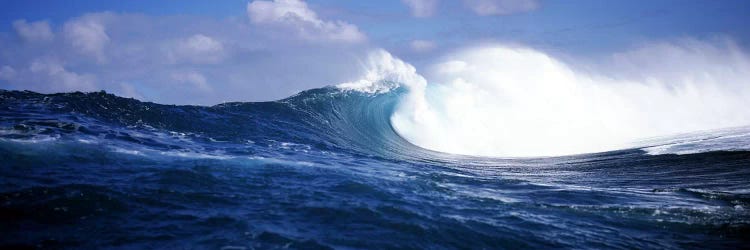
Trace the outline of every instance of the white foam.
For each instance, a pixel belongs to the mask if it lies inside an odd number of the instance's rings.
[[[144,155],[141,151],[137,150],[127,149],[118,147],[110,146],[110,147],[113,152],[131,155],[143,156]]]
[[[61,137],[58,135],[41,135],[37,134],[29,138],[19,139],[9,139],[10,141],[20,143],[31,144],[46,143],[58,141]]]
[[[401,136],[420,147],[450,153],[486,156],[553,156],[606,151],[638,146],[633,142],[641,138],[745,125],[750,123],[750,57],[731,43],[711,43],[691,41],[686,43],[653,45],[613,56],[613,60],[585,72],[576,65],[571,65],[542,52],[527,48],[496,45],[466,49],[447,56],[432,66],[427,78],[430,84],[417,74],[413,67],[379,50],[371,59],[371,64],[376,65],[361,81],[339,85],[339,87],[377,93],[391,86],[378,86],[375,79],[390,78],[403,82],[409,91],[391,118],[392,125]]]
[[[385,50],[379,49],[370,53],[367,61],[364,66],[364,75],[359,79],[355,81],[338,84],[337,87],[341,89],[352,90],[368,93],[385,93],[397,87],[401,84],[405,84],[413,89],[422,89],[426,84],[426,80],[420,75],[416,73],[416,69],[411,65],[393,56]]]
[[[160,154],[166,156],[183,158],[194,159],[204,159],[225,160],[230,159],[234,158],[234,157],[218,153],[216,154],[212,154],[196,152],[188,151],[163,151],[165,152],[160,152]]]
[[[247,159],[258,161],[265,163],[272,164],[293,165],[309,167],[316,167],[316,166],[320,167],[323,165],[321,165],[306,161],[292,161],[280,159],[263,157],[259,156],[249,156],[251,157],[247,157]]]
[[[750,150],[750,126],[744,127],[689,133],[675,136],[651,138],[642,142],[645,145],[655,145],[642,148],[650,155],[674,154],[679,155],[718,151],[745,151]]]

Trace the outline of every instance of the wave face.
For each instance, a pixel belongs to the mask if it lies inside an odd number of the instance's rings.
[[[413,145],[399,119],[419,120],[431,108],[429,87],[386,81],[365,81],[306,91],[277,102],[227,103],[211,107],[160,105],[98,93],[39,94],[30,92],[0,91],[0,247],[102,248],[107,247],[136,248],[490,248],[732,248],[747,246],[750,226],[750,154],[747,148],[747,128],[706,132],[671,138],[653,138],[642,147],[601,153],[548,158],[495,158],[446,154]],[[427,84],[408,64],[400,63],[385,53],[375,58],[382,62],[369,73],[373,79],[393,79]]]

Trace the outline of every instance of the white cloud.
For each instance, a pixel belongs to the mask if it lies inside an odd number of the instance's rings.
[[[110,40],[105,27],[102,21],[101,15],[87,15],[68,22],[64,25],[63,30],[67,39],[73,47],[81,53],[95,58],[100,62],[104,62],[106,59],[103,51],[106,45]]]
[[[94,76],[89,74],[79,74],[66,70],[61,63],[48,60],[35,60],[29,67],[29,71],[32,75],[33,78],[41,78],[36,81],[46,83],[47,92],[59,92],[82,91],[93,91],[97,90],[96,80]]]
[[[6,65],[1,68],[0,69],[0,80],[4,80],[8,81],[14,78],[16,74],[16,71],[11,67]]]
[[[321,40],[345,42],[361,42],[366,40],[366,36],[354,25],[343,21],[325,21],[320,19],[315,12],[308,8],[305,2],[298,0],[275,0],[271,1],[257,0],[247,4],[247,12],[250,19],[254,24],[267,25],[276,25],[283,28],[291,29],[301,37],[308,40]]]
[[[429,17],[434,15],[437,6],[438,0],[402,0],[403,3],[407,5],[410,9],[413,16],[418,17]]]
[[[13,21],[13,27],[18,35],[24,40],[28,42],[41,42],[50,41],[54,39],[54,35],[47,21],[38,21],[30,23],[23,19]]]
[[[174,62],[182,62],[182,61],[200,64],[214,64],[219,62],[225,58],[225,52],[223,44],[219,41],[211,37],[201,34],[197,34],[179,41],[169,55]]]
[[[277,22],[284,21],[284,19],[298,19],[302,21],[313,22],[320,22],[316,13],[309,9],[305,2],[297,0],[276,0],[270,1],[258,0],[248,3],[247,9],[249,16],[253,22],[257,23],[272,22]]]
[[[179,83],[187,84],[195,90],[202,91],[212,91],[212,89],[207,83],[206,77],[200,73],[189,71],[191,72],[176,72],[171,75],[172,79]]]
[[[138,90],[132,85],[128,83],[123,82],[122,84],[121,82],[119,88],[116,93],[121,96],[126,97],[133,98],[141,100],[144,100],[144,98]]]
[[[495,15],[506,15],[534,10],[538,8],[539,4],[537,0],[464,0],[464,4],[475,13],[482,16]]]
[[[318,42],[300,42],[301,37],[287,29],[278,29],[267,25],[255,27],[246,19],[220,19],[198,16],[151,16],[140,14],[92,13],[63,21],[53,40],[28,46],[24,40],[14,34],[0,36],[0,89],[28,90],[46,93],[66,91],[81,91],[104,90],[116,94],[170,104],[196,104],[211,105],[224,101],[269,101],[287,97],[300,91],[344,81],[357,74],[359,58],[367,52],[368,43],[338,43],[325,40]]]
[[[410,44],[411,47],[414,51],[419,52],[425,52],[430,51],[436,48],[437,46],[434,42],[425,40],[413,40]]]

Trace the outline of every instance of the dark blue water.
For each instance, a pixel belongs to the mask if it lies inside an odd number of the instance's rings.
[[[551,158],[499,159],[450,155],[421,149],[406,142],[394,132],[388,120],[402,91],[371,95],[326,88],[307,91],[282,101],[258,103],[229,103],[210,107],[161,105],[122,98],[104,93],[75,93],[46,95],[29,92],[0,91],[0,248],[106,248],[249,249],[408,248],[412,249],[619,248],[697,249],[712,248],[749,248],[750,240],[750,152],[741,150],[653,155],[639,148],[603,153]]]

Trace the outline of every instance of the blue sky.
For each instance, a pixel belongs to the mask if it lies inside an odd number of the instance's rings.
[[[750,2],[739,0],[713,1],[705,0],[608,1],[590,0],[562,1],[538,1],[539,7],[531,11],[506,15],[477,16],[463,6],[460,1],[439,1],[433,15],[419,19],[411,16],[409,7],[399,0],[366,1],[313,0],[307,3],[314,9],[332,19],[345,20],[358,26],[378,41],[396,47],[399,42],[416,38],[441,40],[450,45],[458,45],[476,39],[490,39],[513,40],[584,51],[615,46],[625,46],[639,40],[668,38],[678,36],[694,36],[729,35],[744,43],[750,39],[750,29],[745,28],[750,21]],[[48,20],[57,25],[71,18],[88,13],[108,11],[120,13],[140,13],[157,16],[184,15],[211,17],[219,19],[232,17],[241,18],[247,15],[244,7],[248,1],[241,0],[213,1],[148,1],[144,0],[124,1],[88,1],[84,0],[62,1],[31,1],[3,0],[0,20],[4,25],[1,30],[8,32],[12,30],[11,23],[16,19]]]
[[[312,0],[300,3],[305,7],[292,12],[297,18],[285,19],[282,3],[264,0],[246,1],[32,1],[0,1],[0,42],[4,45],[0,52],[0,87],[7,89],[28,89],[43,92],[104,89],[118,94],[156,101],[174,103],[212,104],[224,101],[274,100],[308,88],[332,84],[356,77],[357,64],[368,50],[382,48],[422,70],[451,51],[481,43],[518,44],[555,54],[585,58],[603,57],[647,44],[680,39],[712,40],[719,36],[745,48],[750,40],[750,1],[671,0],[633,1],[455,0],[369,1]],[[249,6],[254,2],[262,2],[280,12],[275,16],[266,16],[268,9],[258,8],[253,12]],[[50,85],[54,81],[68,84]]]

